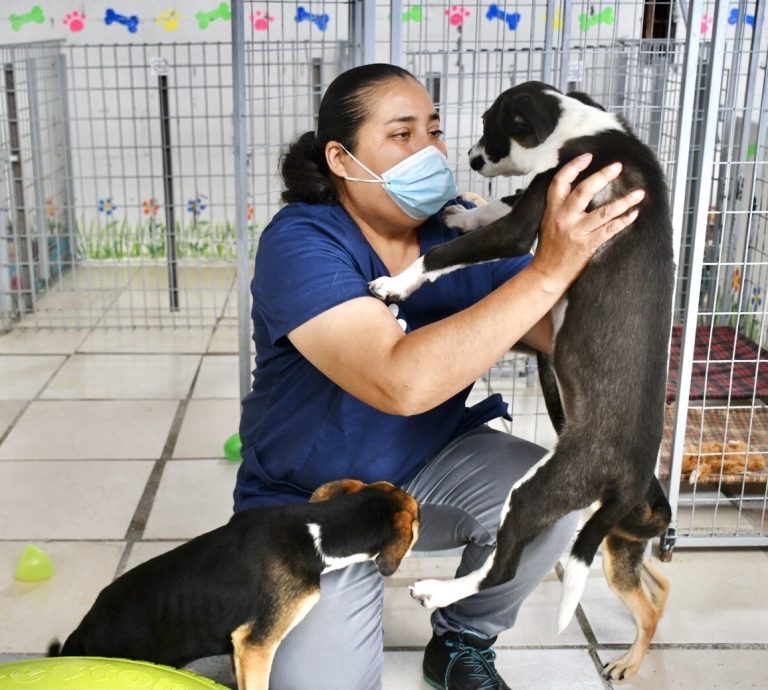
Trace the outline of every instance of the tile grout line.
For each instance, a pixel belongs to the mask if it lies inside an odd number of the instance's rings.
[[[155,463],[146,484],[124,538],[126,545],[117,567],[115,576],[122,574],[133,550],[135,543],[141,541],[153,506],[166,465],[171,458],[186,412],[188,404],[188,398],[180,400],[160,457]]]
[[[77,352],[78,345],[70,352],[65,353],[43,354],[45,355],[38,354],[38,356],[59,356],[63,357],[62,361],[45,381],[32,398],[25,401],[20,410],[10,423],[7,429],[2,433],[0,433],[0,447],[2,445],[14,429],[21,418],[29,408],[32,403],[44,400],[40,398],[42,394],[67,363]],[[85,341],[89,336],[85,336],[80,345]],[[9,353],[4,353],[2,356]]]
[[[605,678],[602,673],[603,665],[599,657],[598,650],[599,643],[595,634],[580,603],[577,606],[574,614],[581,630],[587,642],[587,650],[597,672],[603,687],[609,690],[614,687],[610,680]],[[554,569],[561,584],[564,576],[564,568],[558,559],[555,565]]]
[[[148,520],[156,498],[159,487],[167,462],[171,459],[187,410],[190,401],[198,379],[206,353],[201,353],[199,357],[199,361],[185,398],[180,400],[159,459],[156,461],[137,506],[125,536],[126,545],[117,567],[115,577],[123,573],[136,543],[142,541]]]

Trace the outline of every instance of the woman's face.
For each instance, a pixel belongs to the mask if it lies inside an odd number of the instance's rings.
[[[379,175],[414,153],[433,144],[446,156],[447,151],[442,135],[439,118],[434,105],[425,88],[414,79],[397,77],[390,80],[372,90],[367,97],[368,116],[357,134],[357,148],[352,153],[373,172]],[[420,225],[422,221],[415,221],[400,210],[381,186],[341,179],[339,183],[342,202],[347,202],[370,217],[380,216],[379,221],[411,226]],[[370,180],[371,175],[345,153],[339,152],[336,164],[343,166],[343,170],[331,168],[336,173]]]

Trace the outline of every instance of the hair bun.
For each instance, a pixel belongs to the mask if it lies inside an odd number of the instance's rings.
[[[285,188],[281,196],[285,203],[297,202],[312,203],[331,203],[337,200],[336,190],[329,177],[323,151],[319,150],[316,134],[312,131],[307,131],[289,146],[288,150],[282,157],[280,169]]]

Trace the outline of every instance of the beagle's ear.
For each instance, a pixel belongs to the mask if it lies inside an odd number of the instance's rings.
[[[330,500],[345,494],[359,491],[366,486],[364,483],[358,480],[350,479],[343,479],[324,484],[317,488],[310,497],[309,502],[314,503]]]
[[[384,576],[390,576],[396,571],[402,560],[407,554],[416,540],[418,531],[418,523],[414,514],[406,509],[396,513],[393,520],[395,533],[392,540],[384,546],[374,560],[379,572]]]

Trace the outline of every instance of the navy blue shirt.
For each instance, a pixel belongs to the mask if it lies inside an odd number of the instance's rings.
[[[413,477],[424,463],[459,435],[506,413],[506,404],[496,395],[468,410],[465,405],[471,386],[425,414],[404,417],[381,412],[345,392],[308,362],[292,345],[286,335],[313,317],[348,300],[369,295],[368,282],[389,272],[349,215],[339,204],[317,205],[294,203],[281,208],[263,232],[258,248],[252,285],[254,339],[257,352],[252,391],[244,399],[240,428],[244,454],[235,489],[235,510],[258,506],[304,501],[321,483],[342,478],[356,478],[365,482],[385,480],[401,485]],[[455,271],[422,287],[402,303],[389,307],[407,333],[473,305],[528,264],[532,257],[528,256],[478,265]],[[420,252],[458,236],[458,231],[446,227],[439,216],[430,217],[419,229]]]

